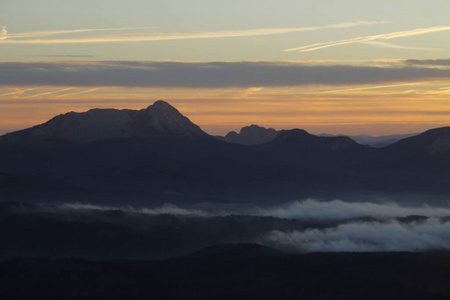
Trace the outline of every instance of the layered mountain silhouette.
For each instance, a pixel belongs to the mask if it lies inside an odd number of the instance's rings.
[[[262,127],[255,125],[251,125],[241,128],[239,133],[232,131],[223,136],[215,136],[220,140],[227,142],[248,145],[254,145],[266,143],[276,138],[278,133],[275,129]],[[359,134],[361,135],[349,136],[351,139],[359,144],[379,148],[385,147],[403,139],[417,135],[418,134],[399,134],[380,136],[372,136],[365,134]],[[323,133],[323,134],[316,135],[320,137],[346,137],[348,136],[342,134],[336,135]]]
[[[240,137],[249,137],[244,144],[224,142],[208,135],[165,101],[158,101],[144,110],[134,110],[94,109],[83,113],[69,113],[58,116],[43,124],[0,137],[0,198],[7,200],[36,200],[86,199],[91,201],[151,203],[162,202],[275,202],[309,197],[334,198],[353,194],[356,201],[363,195],[378,193],[393,193],[436,194],[435,200],[450,195],[450,186],[447,179],[450,175],[450,128],[438,128],[397,142],[387,147],[378,149],[359,144],[347,136],[326,137],[313,135],[300,129],[278,131],[276,137],[264,143],[259,143],[273,134],[273,130],[255,126],[241,130]]]

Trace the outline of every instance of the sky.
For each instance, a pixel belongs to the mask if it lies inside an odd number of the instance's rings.
[[[222,134],[252,124],[279,129],[302,128],[312,133],[361,134],[379,135],[420,132],[432,128],[450,126],[450,0],[381,0],[377,1],[347,0],[228,0],[128,0],[76,0],[1,0],[0,5],[0,108],[0,134],[40,124],[56,115],[71,111],[84,111],[94,108],[142,109],[159,99],[166,100],[210,134]]]

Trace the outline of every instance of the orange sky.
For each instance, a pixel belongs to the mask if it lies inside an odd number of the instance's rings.
[[[3,132],[29,127],[46,121],[56,115],[70,111],[85,111],[92,108],[117,108],[142,109],[159,99],[166,100],[210,134],[222,134],[253,124],[279,129],[302,128],[314,133],[372,134],[377,135],[418,132],[431,128],[450,125],[450,81],[432,81],[423,83],[411,83],[358,86],[344,86],[275,88],[205,89],[167,88],[93,88],[59,87],[0,88],[0,126]]]

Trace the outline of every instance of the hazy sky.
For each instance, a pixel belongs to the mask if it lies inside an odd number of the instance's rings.
[[[18,129],[41,123],[57,114],[69,111],[83,111],[95,107],[144,108],[158,99],[166,99],[192,120],[210,133],[223,133],[252,123],[279,129],[298,127],[314,132],[383,134],[415,132],[430,128],[450,125],[450,0],[415,1],[391,0],[369,1],[345,0],[335,1],[263,0],[227,1],[205,0],[133,0],[127,1],[105,0],[78,1],[66,0],[1,0],[0,5],[0,26],[4,26],[0,35],[0,133]]]

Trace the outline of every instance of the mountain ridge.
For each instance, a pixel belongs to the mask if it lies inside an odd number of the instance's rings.
[[[254,145],[261,144],[269,142],[274,139],[277,135],[277,131],[272,128],[267,128],[252,124],[251,126],[242,127],[239,133],[232,131],[228,133],[223,137],[218,137],[218,139],[226,142],[247,145]]]
[[[6,134],[2,138],[6,140],[24,140],[28,139],[39,140],[44,140],[61,139],[76,143],[118,138],[141,138],[172,137],[197,138],[210,136],[199,127],[193,123],[176,109],[165,101],[159,100],[153,104],[144,109],[138,110],[122,109],[124,110],[110,109],[92,109],[82,113],[70,112],[59,115],[42,124],[22,130]]]

